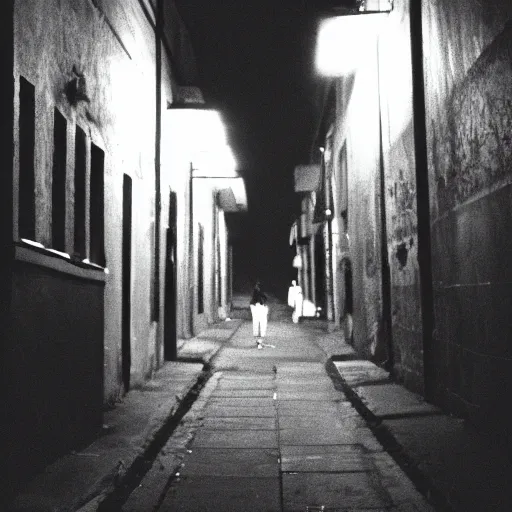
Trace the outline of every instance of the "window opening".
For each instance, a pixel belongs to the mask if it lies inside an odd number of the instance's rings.
[[[67,142],[66,138],[67,128],[67,122],[63,115],[56,109],[54,109],[54,143],[53,156],[52,179],[52,247],[60,251],[65,251],[66,225],[65,227],[66,213],[66,174]]]
[[[35,136],[35,87],[24,78],[20,76],[20,85],[19,98],[20,102],[19,123],[19,187],[18,218],[19,237],[32,240],[35,240],[35,179],[34,158]]]
[[[90,188],[90,261],[99,265],[105,266],[104,244],[104,152],[92,142],[91,147],[91,165]]]
[[[85,231],[86,223],[86,133],[78,126],[76,126],[75,139],[75,164],[74,187],[75,192],[74,197],[75,201],[74,206],[74,252],[76,257],[83,259],[86,257],[86,235]]]

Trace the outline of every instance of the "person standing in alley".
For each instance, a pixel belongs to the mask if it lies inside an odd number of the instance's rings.
[[[254,288],[250,303],[250,307],[252,316],[253,330],[253,334],[256,339],[256,344],[258,349],[263,349],[263,344],[262,340],[266,334],[268,314],[267,297],[265,293],[261,289],[261,285],[259,281],[257,281]]]
[[[298,323],[301,316],[302,316],[303,302],[303,296],[301,287],[297,284],[295,280],[292,280],[292,284],[289,288],[288,295],[288,304],[292,309],[293,307],[292,320],[294,323]]]

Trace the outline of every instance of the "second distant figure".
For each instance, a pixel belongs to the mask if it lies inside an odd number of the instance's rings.
[[[268,314],[267,297],[265,293],[261,289],[259,280],[255,285],[250,303],[250,307],[252,316],[253,334],[256,339],[256,344],[258,349],[263,349],[262,339],[266,336]]]
[[[303,314],[303,296],[301,287],[293,280],[288,292],[288,304],[292,309],[293,307],[292,320],[294,323],[298,323]]]

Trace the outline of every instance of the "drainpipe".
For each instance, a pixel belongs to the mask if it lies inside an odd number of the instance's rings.
[[[413,85],[413,112],[417,201],[418,229],[418,258],[420,277],[424,377],[424,390],[426,400],[433,399],[434,385],[433,379],[434,367],[432,353],[432,346],[434,325],[431,245],[429,191],[428,174],[426,120],[424,72],[423,67],[422,2],[414,2],[410,3],[410,17]]]
[[[380,74],[380,64],[379,47],[377,41],[377,67],[379,114],[379,133],[380,149],[379,153],[380,205],[381,229],[381,261],[382,283],[382,300],[383,332],[385,339],[387,350],[387,359],[384,363],[384,368],[392,374],[394,366],[394,351],[392,335],[391,293],[391,281],[389,260],[388,253],[388,239],[386,209],[386,196],[384,159],[383,148],[383,140],[382,117]]]
[[[163,0],[157,0],[155,39],[156,47],[156,105],[155,118],[156,122],[155,137],[155,224],[154,271],[154,295],[152,319],[158,321],[160,314],[160,240],[161,208],[161,173],[160,169],[161,149],[161,102],[162,98],[161,83],[162,71],[161,67],[162,51],[163,19]]]
[[[195,286],[194,277],[194,218],[193,211],[194,213],[193,185],[193,174],[194,170],[192,161],[190,162],[189,175],[189,268],[188,277],[189,281],[188,285],[189,291],[189,325],[190,335],[194,336],[194,319],[195,303],[194,290]]]

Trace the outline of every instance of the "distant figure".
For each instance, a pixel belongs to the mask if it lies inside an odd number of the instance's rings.
[[[253,334],[256,339],[256,344],[258,349],[263,349],[263,344],[262,340],[266,334],[268,313],[267,298],[266,294],[261,289],[259,280],[255,285],[250,303],[250,307],[252,316],[253,330]]]
[[[302,316],[303,302],[303,296],[301,287],[297,284],[295,280],[292,280],[292,284],[289,288],[288,295],[288,304],[292,309],[293,307],[292,320],[294,323],[298,323],[301,316]]]

